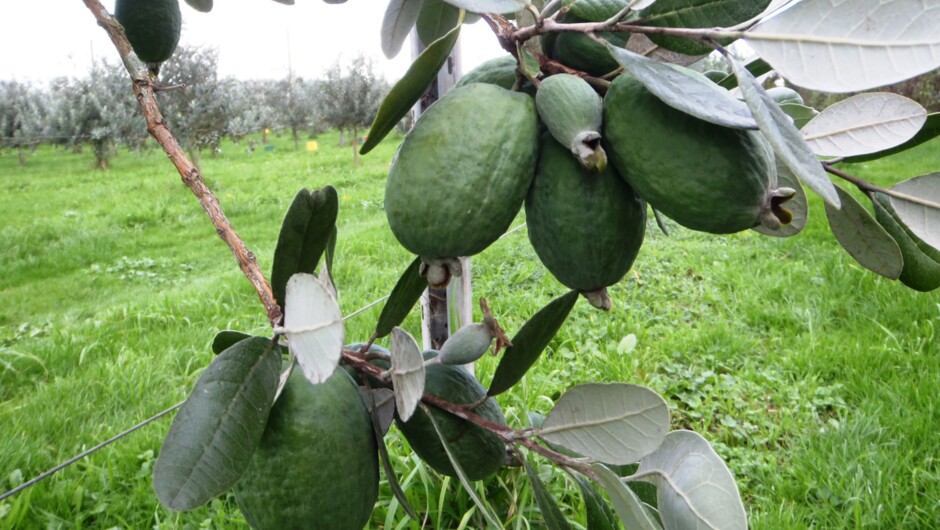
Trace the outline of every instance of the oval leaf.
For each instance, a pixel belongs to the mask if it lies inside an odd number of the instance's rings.
[[[228,491],[240,478],[246,469],[263,433],[276,392],[281,362],[280,355],[270,349],[271,339],[254,337],[239,342],[216,357],[200,377],[189,397],[175,418],[161,449],[153,470],[153,485],[159,499],[164,506],[177,511],[191,510]]]
[[[429,45],[412,64],[402,78],[393,86],[380,105],[367,137],[360,150],[360,154],[368,154],[390,132],[418,101],[437,76],[439,71],[452,51],[460,32],[459,24],[443,37]]]
[[[211,11],[213,7],[213,0],[186,0],[186,3],[194,9],[200,12],[207,13]]]
[[[802,132],[809,146],[817,155],[843,157],[877,152],[900,145],[914,137],[926,121],[927,111],[916,102],[903,96],[889,93],[867,93],[857,95],[830,106],[802,128]]]
[[[460,10],[452,5],[447,3],[442,0],[425,0],[417,18],[416,29],[419,39],[426,45],[431,43],[444,36],[452,29],[456,26],[459,19]]]
[[[479,13],[490,13],[503,14],[510,13],[524,9],[526,5],[530,3],[528,0],[445,0],[447,3],[470,12]]]
[[[512,346],[506,349],[496,369],[488,391],[488,396],[495,396],[509,389],[518,382],[535,362],[560,329],[578,298],[578,291],[571,291],[552,301],[530,318],[512,339]]]
[[[534,433],[549,442],[603,462],[613,464],[628,464],[635,463],[658,447],[669,429],[669,409],[664,399],[651,390],[641,386],[621,383],[609,384],[592,384],[578,385],[561,396],[539,430]]]
[[[420,274],[421,259],[417,256],[400,277],[385,304],[379,318],[374,334],[374,338],[382,338],[391,333],[393,328],[401,324],[415,305],[428,285],[426,280]]]
[[[925,124],[921,128],[914,137],[900,145],[892,148],[874,153],[846,158],[843,162],[850,163],[856,163],[879,159],[899,153],[920,145],[937,137],[940,136],[940,113],[932,113],[927,116]]]
[[[630,0],[565,0],[564,4],[568,7],[570,13],[583,20],[599,22],[608,20],[624,10],[627,6],[631,4]],[[643,7],[635,5],[638,2],[633,2],[632,9],[640,9]]]
[[[396,56],[410,33],[416,22],[424,0],[391,0],[386,9],[381,28],[381,48],[386,57],[390,59]]]
[[[399,417],[406,422],[410,419],[423,395],[425,382],[425,369],[424,360],[417,343],[413,337],[403,329],[397,327],[392,330],[391,359],[391,367],[390,372],[395,393],[395,401]]]
[[[806,194],[799,181],[786,166],[777,159],[776,163],[777,173],[777,186],[791,188],[796,192],[794,196],[784,203],[781,206],[792,214],[792,219],[790,223],[774,229],[759,225],[752,228],[756,232],[768,236],[784,238],[793,236],[801,232],[805,227],[808,221],[809,206]]]
[[[619,526],[617,522],[617,518],[604,498],[591,484],[588,480],[579,475],[574,476],[579,486],[585,504],[586,526],[587,530],[618,530]]]
[[[935,3],[906,0],[860,1],[826,0],[801,1],[762,22],[745,34],[746,42],[785,79],[801,87],[828,92],[849,92],[865,90],[905,80],[940,67],[940,11]]]
[[[784,103],[779,105],[783,112],[792,119],[794,124],[798,129],[802,129],[814,118],[820,114],[813,108],[801,104],[793,103]]]
[[[821,164],[809,148],[800,132],[789,118],[759,84],[754,76],[736,60],[729,57],[732,67],[739,82],[739,87],[745,100],[760,128],[780,161],[805,184],[818,194],[828,203],[839,208],[839,199],[835,187],[827,176]]]
[[[933,203],[935,206],[920,204],[892,196],[890,201],[895,210],[898,217],[910,230],[916,236],[925,243],[940,252],[940,172],[917,177],[897,184],[892,187],[893,190],[915,198]]]
[[[747,530],[747,517],[732,473],[706,440],[698,434],[690,431],[675,431],[668,434],[658,450],[642,460],[636,476],[641,476],[657,485],[657,493],[659,513],[665,529],[682,529]]]
[[[328,286],[324,285],[317,277],[311,274],[300,273],[292,276],[287,285],[286,304],[283,331],[287,338],[289,348],[296,358],[305,377],[313,384],[318,384],[330,377],[338,365],[342,352],[345,337],[345,333],[341,311]]]
[[[545,527],[549,530],[570,530],[571,527],[558,506],[557,501],[539,477],[537,472],[525,457],[522,457],[523,464],[533,492],[537,505],[545,523]]]
[[[218,355],[237,343],[251,337],[251,335],[242,332],[231,330],[224,330],[217,333],[213,340],[211,347],[212,351],[217,355]]]
[[[625,528],[631,530],[660,530],[660,526],[652,519],[639,498],[613,471],[601,464],[595,464],[590,467],[596,475],[598,484],[607,492],[616,511]]]
[[[689,115],[720,126],[750,129],[754,129],[758,126],[746,104],[730,95],[728,91],[718,86],[703,76],[685,69],[650,59],[621,48],[608,44],[608,50],[617,62],[629,73],[639,81],[652,93],[666,104]]]
[[[286,284],[295,273],[314,273],[333,233],[338,212],[338,198],[336,190],[330,185],[311,193],[306,188],[298,192],[288,209],[282,224],[274,254],[271,281],[272,290],[278,303],[284,308]]]
[[[728,27],[748,21],[764,12],[772,0],[658,0],[649,7],[639,13],[644,25],[675,28],[705,28]],[[698,41],[679,37],[660,35],[650,35],[651,40],[665,48],[688,55],[703,55],[713,52],[712,48]]]
[[[839,243],[859,264],[880,275],[895,280],[900,276],[903,266],[903,259],[899,246],[888,233],[856,199],[842,189],[837,187],[843,207],[837,210],[826,204],[826,211],[831,230]]]

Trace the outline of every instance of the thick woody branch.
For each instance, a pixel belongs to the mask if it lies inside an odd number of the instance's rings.
[[[272,326],[279,324],[282,316],[281,311],[274,297],[273,292],[254,255],[247,247],[225,215],[217,198],[206,185],[199,170],[188,158],[169,128],[156,102],[154,85],[147,68],[136,56],[120,25],[106,10],[98,0],[82,0],[108,34],[133,82],[133,89],[142,112],[146,118],[148,132],[161,146],[177,170],[184,183],[194,194],[209,217],[219,237],[229,246],[243,273],[253,285],[266,311],[268,319]]]

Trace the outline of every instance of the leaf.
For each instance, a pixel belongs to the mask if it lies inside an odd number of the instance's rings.
[[[560,329],[578,298],[578,292],[573,290],[557,298],[545,306],[529,319],[512,339],[512,346],[505,350],[496,369],[488,391],[488,396],[495,396],[509,389],[519,381],[536,361]]]
[[[638,13],[644,25],[659,27],[682,28],[703,28],[728,27],[745,22],[761,14],[770,5],[770,0],[658,0],[649,7]],[[713,48],[698,41],[678,37],[659,35],[650,35],[651,40],[665,48],[688,55],[704,55],[712,52]]]
[[[914,137],[908,141],[896,147],[874,153],[850,157],[843,160],[843,162],[850,163],[856,163],[874,160],[887,157],[907,150],[940,136],[940,113],[932,113],[927,116],[926,123]]]
[[[437,76],[439,71],[452,51],[460,32],[460,24],[443,37],[430,44],[411,65],[403,77],[393,86],[380,105],[367,137],[360,150],[360,154],[367,154],[387,135],[418,101]]]
[[[312,193],[305,189],[299,191],[292,202],[283,221],[274,254],[271,281],[272,290],[278,302],[283,309],[285,301],[285,289],[289,279],[296,273],[313,273],[316,269],[322,254],[327,247],[330,236],[334,229],[338,211],[338,199],[336,190],[330,185]]]
[[[680,430],[669,433],[657,451],[642,460],[636,475],[657,485],[658,508],[664,527],[668,529],[691,528],[701,528],[726,530],[747,529],[747,517],[733,475],[715,451],[701,435],[691,431]]]
[[[834,206],[839,207],[839,200],[835,187],[828,178],[821,164],[807,145],[800,132],[788,117],[759,84],[755,78],[736,60],[729,57],[733,69],[738,79],[741,92],[757,123],[779,159],[788,168],[805,184],[812,189],[826,201]]]
[[[586,518],[586,530],[619,530],[616,516],[602,495],[598,493],[588,480],[579,475],[573,475],[581,491],[585,506]]]
[[[527,0],[445,0],[447,3],[473,13],[491,13],[502,14],[511,13],[522,9],[531,2]]]
[[[843,206],[838,211],[827,204],[826,211],[830,227],[839,244],[862,266],[882,276],[895,280],[900,276],[904,263],[899,246],[888,233],[857,200],[841,188],[837,188]]]
[[[803,128],[802,132],[809,146],[817,155],[843,157],[876,152],[900,145],[914,137],[926,121],[927,111],[916,102],[903,96],[889,93],[868,93],[857,95],[834,104],[823,111]]]
[[[272,351],[270,338],[254,337],[239,342],[216,357],[199,378],[192,392],[175,418],[162,446],[153,471],[153,485],[160,502],[168,508],[179,511],[191,510],[228,491],[240,478],[246,469],[264,431],[276,391],[281,363],[280,355]]]
[[[407,422],[413,414],[423,395],[425,382],[425,370],[424,359],[415,339],[403,329],[397,327],[392,330],[391,361],[391,367],[390,372],[395,393],[396,408],[399,416],[403,422]]]
[[[381,29],[381,48],[386,57],[390,59],[396,56],[400,51],[404,43],[418,19],[418,14],[425,0],[390,0],[385,12]]]
[[[418,36],[425,45],[429,44],[444,36],[457,25],[460,15],[460,9],[442,0],[425,0],[418,16],[416,28]]]
[[[521,43],[517,43],[517,54],[520,59],[519,64],[520,71],[529,79],[537,79],[541,74],[541,66],[538,59],[529,48],[520,42]]]
[[[772,69],[770,65],[761,59],[757,58],[747,63],[745,67],[754,77],[759,77],[771,71]],[[724,88],[730,90],[738,86],[738,80],[733,72],[717,83]]]
[[[198,11],[203,13],[207,13],[211,11],[213,7],[213,0],[186,0],[186,3],[194,9]]]
[[[940,209],[920,204],[892,196],[890,201],[899,219],[909,228],[911,232],[928,245],[940,251]],[[940,172],[937,172],[907,180],[897,184],[890,189],[915,198],[922,199],[940,205]]]
[[[213,340],[211,347],[214,354],[218,355],[237,343],[251,337],[251,335],[242,332],[231,330],[224,330],[217,333]]]
[[[779,105],[783,112],[792,119],[795,126],[799,129],[804,129],[802,128],[820,113],[814,109],[814,108],[795,103],[784,103]]]
[[[412,262],[399,279],[385,304],[379,317],[374,336],[379,339],[391,333],[393,328],[401,324],[417,302],[427,286],[427,281],[419,275],[421,260],[418,256]]]
[[[335,283],[333,279],[333,266],[337,241],[338,233],[335,223],[329,237],[325,252],[325,261],[326,271],[335,290]]]
[[[399,482],[384,442],[384,436],[387,432],[394,415],[394,393],[387,389],[382,388],[369,390],[359,386],[360,393],[364,395],[364,401],[370,414],[377,443],[378,453],[390,488],[393,494],[410,518],[414,520],[418,519],[417,514],[411,506]]]
[[[341,357],[345,336],[343,321],[339,306],[327,287],[315,275],[300,273],[292,276],[287,285],[286,304],[283,333],[287,336],[290,351],[295,355],[305,377],[313,384],[324,382],[335,370]]]
[[[745,34],[746,42],[784,78],[797,85],[810,89],[828,92],[846,92],[861,91],[902,81],[940,67],[940,7],[936,3],[906,0],[858,1],[829,0],[801,1],[760,23]]]
[[[617,62],[629,73],[639,81],[653,94],[669,106],[707,122],[722,126],[749,129],[756,129],[757,125],[746,104],[730,95],[728,91],[719,87],[704,76],[687,69],[652,60],[624,49],[608,44],[608,50]]]
[[[777,187],[787,187],[792,189],[796,192],[794,196],[780,206],[790,212],[792,218],[790,223],[774,229],[759,225],[751,229],[763,235],[782,238],[791,237],[801,232],[805,227],[808,221],[809,206],[806,194],[799,181],[786,166],[778,160],[776,161]]]
[[[566,7],[568,7],[570,13],[583,20],[588,21],[605,21],[613,17],[619,13],[631,3],[630,0],[565,0]],[[633,4],[633,9],[642,9],[641,8]]]
[[[546,530],[570,530],[570,525],[562,513],[554,497],[542,481],[537,472],[526,458],[520,455],[536,501],[537,505],[545,523]]]
[[[454,455],[446,436],[442,432],[433,414],[426,405],[422,404],[420,406],[423,412],[429,420],[435,431],[447,456],[451,463],[462,485],[489,524],[498,529],[503,527],[491,509],[485,504],[471,484],[459,462]]]
[[[604,384],[590,383],[576,386],[560,397],[539,430],[534,433],[549,442],[603,462],[613,464],[630,464],[636,462],[657,448],[669,429],[669,409],[664,399],[648,388],[631,384],[620,383]]]
[[[593,464],[591,468],[597,477],[597,482],[608,494],[618,516],[627,530],[660,530],[660,526],[648,514],[642,502],[633,491],[629,489],[617,475],[605,466],[601,464]]]

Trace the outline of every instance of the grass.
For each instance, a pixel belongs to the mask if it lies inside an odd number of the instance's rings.
[[[707,436],[735,472],[754,528],[940,528],[940,410],[935,401],[940,382],[940,295],[916,293],[862,270],[837,245],[826,226],[820,202],[813,200],[810,226],[797,238],[778,240],[747,233],[719,238],[674,227],[668,238],[653,227],[631,274],[611,290],[615,309],[603,314],[580,302],[538,366],[500,402],[511,424],[524,427],[527,411],[545,412],[567,388],[586,381],[627,381],[651,386],[671,403],[675,428],[691,428]],[[10,488],[184,398],[212,355],[208,346],[218,329],[265,332],[264,310],[196,202],[160,152],[122,153],[108,171],[91,171],[92,156],[42,147],[19,168],[15,153],[0,152],[0,246],[0,492]],[[412,258],[396,244],[381,209],[385,175],[396,145],[389,139],[354,169],[349,148],[336,148],[337,135],[320,136],[318,153],[295,151],[287,138],[275,139],[273,153],[227,143],[221,155],[203,158],[203,171],[237,230],[268,271],[282,215],[298,188],[334,184],[341,196],[336,271],[341,306],[347,314],[385,295]],[[0,504],[0,528],[248,528],[229,495],[193,512],[175,514],[160,507],[150,485],[150,469],[170,422],[163,420]],[[475,295],[487,297],[503,327],[513,334],[538,308],[565,291],[540,265],[521,230],[474,258]],[[414,457],[394,428],[386,440],[409,499],[426,521],[410,522],[384,482],[370,528],[483,528],[483,522],[456,481],[435,475]],[[515,468],[477,486],[514,529],[543,528],[523,472]],[[940,168],[936,141],[887,162],[851,167],[860,176],[885,184]],[[537,458],[534,462],[574,523],[585,525],[577,485]],[[368,338],[381,305],[347,322],[349,342]],[[497,361],[489,356],[477,364],[478,378],[487,383]],[[413,313],[404,326],[418,334],[418,319]]]

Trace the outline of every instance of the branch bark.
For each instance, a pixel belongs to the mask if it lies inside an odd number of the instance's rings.
[[[183,182],[193,193],[209,217],[219,237],[228,245],[246,278],[251,282],[265,308],[268,320],[272,326],[279,325],[283,314],[276,301],[269,283],[262,272],[255,256],[247,247],[225,215],[218,199],[204,182],[201,172],[189,159],[169,128],[157,104],[153,80],[149,74],[147,66],[138,59],[121,26],[107,11],[98,0],[82,0],[108,35],[118,52],[133,83],[133,89],[142,112],[146,118],[148,132],[161,146],[177,170]]]

